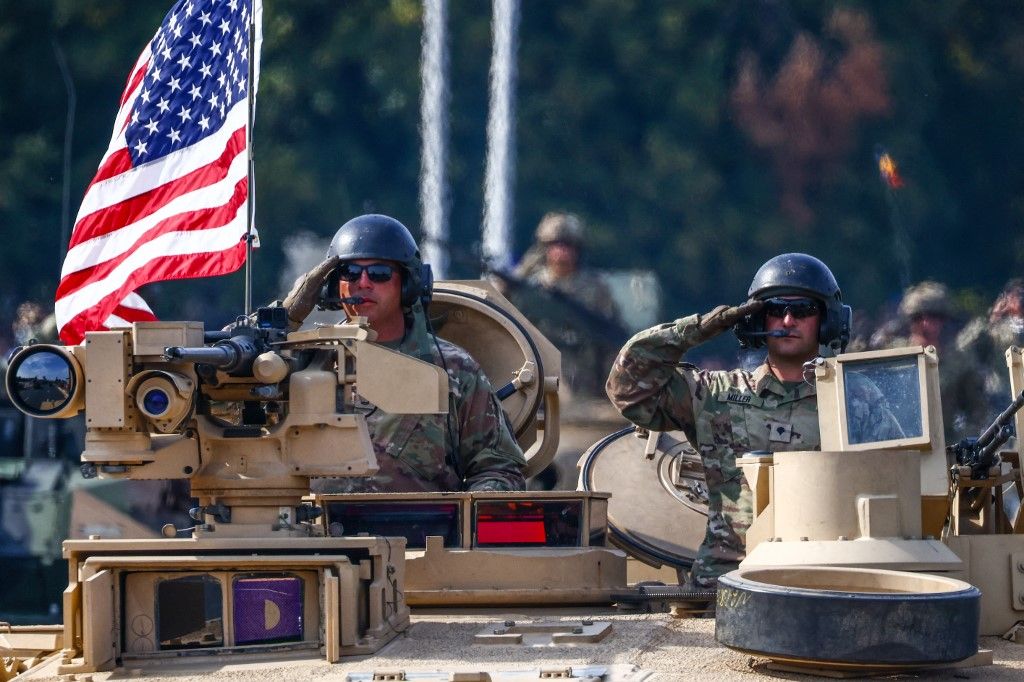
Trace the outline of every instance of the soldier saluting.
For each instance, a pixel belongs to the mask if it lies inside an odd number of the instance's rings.
[[[354,218],[340,227],[332,241],[325,260],[298,281],[284,303],[293,327],[297,327],[317,303],[326,308],[343,309],[348,317],[366,317],[368,326],[377,333],[377,343],[444,368],[449,377],[449,414],[391,415],[361,399],[357,406],[365,415],[380,469],[374,477],[312,480],[312,492],[499,491],[525,489],[524,456],[509,429],[507,419],[491,385],[477,362],[462,348],[437,337],[429,327],[425,308],[433,288],[429,266],[422,263],[416,242],[403,224],[388,216],[371,214]]]
[[[820,344],[841,353],[849,336],[851,308],[843,304],[840,288],[826,264],[807,254],[791,253],[770,258],[756,273],[748,291],[749,301],[737,307],[720,306],[705,315],[692,315],[645,330],[631,338],[617,356],[606,385],[607,395],[623,416],[639,426],[655,431],[682,430],[702,457],[709,494],[708,527],[691,572],[692,587],[713,589],[719,576],[736,568],[745,554],[745,534],[752,520],[751,492],[735,459],[755,450],[780,451],[820,449],[815,387],[804,380],[804,363],[818,356]],[[742,346],[767,347],[767,358],[756,370],[707,371],[680,360],[686,351],[735,326]],[[876,387],[865,385],[854,415],[870,428],[897,430]],[[877,420],[868,412],[878,411]]]

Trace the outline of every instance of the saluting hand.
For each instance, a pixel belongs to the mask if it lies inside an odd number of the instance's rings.
[[[289,328],[293,330],[298,328],[313,309],[327,279],[340,260],[338,256],[330,256],[311,270],[297,279],[291,290],[285,298],[282,305],[288,309]]]
[[[701,315],[699,325],[701,341],[710,339],[731,328],[745,317],[756,313],[763,309],[765,302],[761,300],[750,300],[738,306],[719,305],[708,313]]]

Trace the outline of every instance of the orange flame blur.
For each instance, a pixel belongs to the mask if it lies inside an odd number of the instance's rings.
[[[878,161],[880,175],[883,182],[891,189],[898,189],[904,186],[904,182],[899,174],[896,162],[887,152],[880,155]]]

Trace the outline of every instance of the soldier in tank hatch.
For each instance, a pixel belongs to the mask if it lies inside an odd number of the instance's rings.
[[[465,350],[436,336],[429,327],[426,311],[433,283],[429,267],[421,262],[418,246],[406,227],[391,217],[370,214],[357,217],[340,227],[329,247],[326,260],[298,281],[284,303],[293,327],[297,327],[317,303],[326,308],[342,308],[348,317],[365,317],[379,344],[444,368],[449,379],[449,411],[447,415],[392,415],[359,398],[357,406],[366,417],[380,470],[374,477],[313,480],[313,492],[499,491],[524,489],[524,456],[509,428],[508,421],[486,375]]]
[[[792,252],[772,258],[759,268],[749,288],[747,302],[738,306],[720,306],[705,315],[692,315],[645,330],[628,341],[617,357],[605,386],[609,397],[624,417],[641,427],[657,431],[682,430],[701,455],[708,487],[709,509],[706,535],[691,569],[692,588],[714,588],[720,575],[736,568],[745,554],[745,535],[753,516],[750,490],[736,459],[752,451],[817,450],[820,446],[815,386],[805,380],[804,364],[818,356],[821,345],[840,352],[848,339],[851,309],[843,304],[840,288],[828,267],[814,256]],[[708,371],[683,361],[685,352],[733,327],[743,346],[768,348],[764,362],[753,370]],[[851,403],[851,418],[871,431],[862,435],[870,441],[903,435],[875,385],[859,385]]]

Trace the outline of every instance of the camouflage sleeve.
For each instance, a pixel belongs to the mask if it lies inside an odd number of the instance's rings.
[[[456,398],[457,414],[452,416],[457,422],[461,471],[464,478],[464,489],[471,491],[508,491],[525,490],[525,479],[522,471],[525,465],[525,458],[508,425],[508,421],[488,379],[481,370],[471,371],[464,369],[459,372],[460,390]]]
[[[662,431],[681,430],[692,436],[695,419],[694,400],[697,372],[676,365],[685,352],[698,344],[699,315],[693,315],[642,331],[630,339],[616,357],[606,384],[606,392],[611,401],[624,417],[641,427]]]

